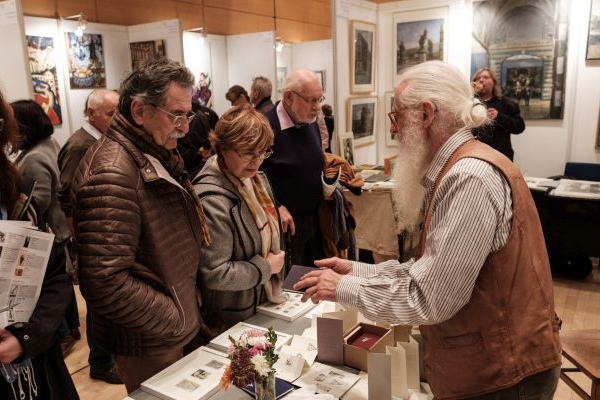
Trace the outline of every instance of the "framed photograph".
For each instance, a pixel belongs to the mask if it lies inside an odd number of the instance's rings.
[[[398,142],[394,138],[390,132],[391,124],[390,117],[389,119],[388,115],[393,109],[394,93],[393,91],[389,91],[384,93],[385,111],[384,119],[385,123],[385,142],[386,146],[394,147],[398,145]]]
[[[373,96],[363,97],[349,98],[347,105],[347,130],[352,131],[355,146],[359,146],[369,144],[375,141],[377,107],[377,97]]]
[[[596,144],[596,148],[599,149],[600,149],[600,115],[599,113],[598,122],[597,131]]]
[[[53,125],[62,125],[62,115],[60,99],[58,89],[58,80],[56,68],[55,48],[52,37],[31,36],[27,35],[26,37],[32,83],[35,102],[40,105],[51,120]]]
[[[151,41],[134,42],[130,43],[130,48],[132,63],[132,69],[136,69],[139,65],[149,60],[159,59],[160,58],[165,57],[165,44],[164,40],[149,40]]]
[[[568,41],[569,23],[568,7],[564,6],[563,0],[550,0],[540,3],[535,10],[529,4],[516,2],[501,2],[494,0],[473,1],[473,15],[471,49],[471,77],[480,68],[489,67],[498,80],[504,96],[512,99],[519,104],[521,116],[525,119],[563,119],[565,105],[565,94],[568,59],[567,45]]]
[[[80,37],[73,32],[65,32],[65,38],[67,46],[68,58],[70,89],[81,89],[106,88],[106,77],[104,55],[102,37],[100,34],[84,34]]]
[[[339,134],[339,146],[341,155],[350,165],[354,165],[354,141],[353,134],[350,130],[350,132],[344,132]]]
[[[282,99],[282,89],[284,80],[287,75],[287,67],[283,66],[284,67],[277,67],[277,72],[276,79],[277,77],[276,87],[276,91],[277,95],[276,99],[278,100]]]
[[[600,60],[600,0],[591,0],[591,6],[588,33],[587,49],[586,54],[586,60]]]
[[[322,87],[323,91],[325,91],[325,70],[320,70],[316,71],[313,71],[317,76],[320,83]]]
[[[396,77],[406,68],[430,60],[445,60],[447,46],[445,38],[446,27],[446,23],[448,11],[446,7],[399,13],[394,14],[393,19],[393,43],[396,54],[394,58],[394,69]]]
[[[351,80],[350,85],[350,93],[370,93],[375,91],[375,43],[376,38],[375,33],[375,24],[360,21],[352,20],[350,26],[350,76]]]

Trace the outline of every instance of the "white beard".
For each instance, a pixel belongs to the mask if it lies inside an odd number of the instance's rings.
[[[425,133],[414,113],[403,125],[399,142],[399,148],[393,174],[395,185],[393,192],[393,197],[397,213],[397,222],[400,233],[405,229],[411,232],[422,220],[422,209],[425,197],[425,190],[421,182],[429,166],[428,153],[425,140]]]

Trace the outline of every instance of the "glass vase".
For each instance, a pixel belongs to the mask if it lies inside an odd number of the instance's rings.
[[[275,385],[275,377],[273,372],[265,376],[261,376],[255,379],[254,385],[255,391],[255,400],[276,400]]]

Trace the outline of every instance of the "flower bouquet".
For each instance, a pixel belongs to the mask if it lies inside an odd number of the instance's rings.
[[[269,328],[266,332],[259,330],[252,329],[244,331],[237,340],[230,336],[229,339],[232,344],[229,349],[229,357],[231,362],[224,372],[220,382],[221,387],[228,389],[232,384],[243,389],[249,385],[254,384],[254,393],[256,399],[261,399],[275,400],[275,370],[273,367],[279,356],[275,353],[275,346],[277,339],[277,335],[273,329]]]

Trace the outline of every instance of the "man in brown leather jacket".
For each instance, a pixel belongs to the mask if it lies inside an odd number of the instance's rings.
[[[148,62],[134,71],[121,82],[119,105],[107,132],[93,144],[80,163],[72,186],[73,214],[76,235],[80,285],[91,315],[93,334],[99,346],[114,354],[118,372],[129,393],[137,389],[142,382],[182,357],[184,349],[197,335],[201,321],[196,282],[201,247],[209,241],[200,201],[194,191],[185,172],[183,161],[176,149],[177,140],[186,134],[192,117],[191,106],[192,73],[180,63],[165,59]]]
[[[307,273],[294,289],[307,288],[302,300],[336,300],[345,306],[359,309],[367,318],[390,323],[419,325],[423,338],[425,375],[436,399],[552,400],[557,385],[561,362],[559,332],[560,322],[554,310],[553,286],[544,238],[534,202],[520,170],[499,152],[476,140],[470,130],[487,122],[486,109],[458,69],[439,61],[429,61],[407,69],[402,74],[395,91],[393,111],[390,115],[392,132],[400,143],[394,177],[397,187],[394,196],[401,228],[421,227],[420,242],[414,258],[404,263],[393,260],[374,265],[333,258],[314,262],[321,269]]]

